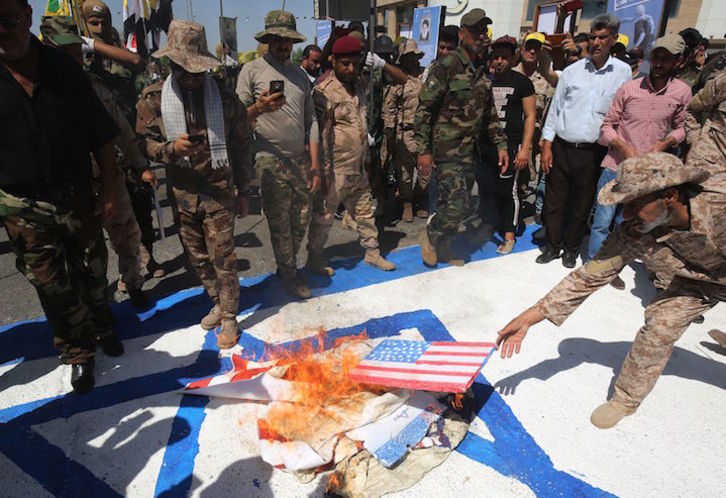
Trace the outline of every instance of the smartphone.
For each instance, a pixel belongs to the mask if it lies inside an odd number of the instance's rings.
[[[194,134],[188,136],[188,139],[191,143],[196,144],[200,144],[204,142],[204,136],[201,134]]]
[[[270,81],[269,90],[269,94],[271,95],[276,93],[280,93],[284,94],[284,81],[282,80],[272,80],[274,81]]]

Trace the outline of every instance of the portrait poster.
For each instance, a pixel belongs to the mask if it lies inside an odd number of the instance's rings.
[[[656,39],[658,35],[664,12],[665,0],[608,0],[608,12],[617,16],[620,20],[620,33],[625,34],[629,39],[628,51],[637,47],[643,50],[644,62],[639,70],[647,72],[648,66],[647,61]]]
[[[414,9],[411,38],[416,42],[419,48],[425,53],[420,62],[422,67],[428,66],[436,57],[442,8],[441,5]]]
[[[224,44],[228,47],[230,52],[227,55],[234,61],[238,61],[237,29],[236,24],[237,18],[220,17],[220,25],[222,30],[221,39]]]
[[[316,20],[316,44],[320,47],[324,47],[331,35],[332,31],[332,20]]]

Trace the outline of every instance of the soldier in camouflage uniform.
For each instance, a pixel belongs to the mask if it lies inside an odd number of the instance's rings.
[[[623,223],[612,232],[594,258],[567,276],[534,306],[509,323],[499,334],[498,341],[502,346],[502,357],[508,357],[519,350],[529,327],[546,318],[557,325],[561,325],[589,295],[613,281],[624,267],[637,258],[646,263],[651,270],[671,276],[668,287],[654,297],[645,310],[645,323],[636,336],[615,383],[613,398],[596,409],[591,416],[592,423],[599,428],[611,428],[622,418],[633,413],[651,390],[667,363],[675,343],[694,320],[726,298],[726,174],[718,173],[709,177],[709,171],[684,165],[676,157],[665,153],[652,153],[628,159],[620,164],[616,179],[605,185],[598,195],[599,202],[605,205],[624,204]]]
[[[366,249],[364,261],[368,264],[387,271],[395,270],[395,266],[380,254],[377,230],[374,219],[375,207],[364,165],[368,160],[368,145],[366,119],[367,106],[364,91],[358,76],[358,65],[361,49],[361,43],[351,35],[337,39],[333,46],[333,72],[315,88],[314,100],[319,109],[323,157],[323,190],[326,194],[325,198],[315,202],[309,234],[308,254],[315,261],[326,261],[323,252],[332,224],[334,210],[341,202],[356,222],[360,243]]]
[[[433,162],[438,188],[438,211],[430,220],[420,239],[422,258],[426,265],[435,266],[438,260],[437,245],[442,261],[448,261],[455,265],[463,264],[463,260],[453,255],[450,248],[450,241],[469,212],[470,194],[474,179],[475,142],[484,131],[498,150],[499,167],[508,165],[507,142],[501,127],[493,99],[491,83],[483,67],[474,64],[482,55],[488,43],[487,26],[491,21],[483,10],[478,8],[472,10],[462,17],[460,33],[461,44],[454,53],[434,62],[419,97],[419,104],[415,117],[414,129],[418,153],[417,167],[424,178],[430,174]]]
[[[689,166],[707,169],[712,172],[726,169],[726,71],[722,71],[705,84],[704,88],[695,95],[689,104],[685,123],[687,140],[691,147],[686,162]]]
[[[382,164],[387,165],[389,157],[395,169],[398,186],[399,199],[403,204],[402,219],[407,222],[413,222],[413,204],[415,200],[420,207],[417,216],[428,218],[427,203],[423,193],[428,185],[427,179],[419,178],[418,186],[414,184],[414,173],[416,165],[416,147],[414,137],[414,118],[418,103],[418,98],[422,84],[419,61],[424,55],[413,40],[408,40],[401,50],[398,60],[399,65],[410,76],[405,83],[385,86],[382,113],[384,128],[385,144],[381,151]]]
[[[77,394],[88,392],[95,383],[93,372],[96,341],[108,355],[118,356],[123,353],[123,346],[113,330],[113,317],[106,298],[107,251],[101,229],[101,205],[93,195],[90,154],[94,153],[101,172],[103,209],[106,216],[114,216],[118,201],[114,182],[117,174],[112,141],[118,130],[94,92],[81,67],[67,54],[45,46],[29,32],[32,16],[31,8],[22,2],[2,2],[0,6],[0,17],[19,19],[11,28],[12,36],[0,36],[0,135],[4,139],[0,159],[0,218],[6,229],[16,256],[16,266],[36,289],[63,363],[71,365],[71,385]],[[54,45],[68,42],[68,35],[52,35]],[[81,44],[76,42],[75,47],[80,60]]]
[[[248,209],[246,194],[251,174],[250,133],[246,111],[237,98],[205,72],[220,64],[207,50],[204,28],[194,22],[174,20],[170,25],[167,45],[153,54],[158,58],[166,56],[172,61],[172,73],[163,84],[160,107],[144,109],[145,116],[155,116],[143,130],[149,157],[173,169],[173,186],[179,212],[180,234],[186,253],[214,304],[209,314],[202,319],[202,327],[209,330],[222,324],[216,341],[220,348],[230,348],[236,344],[240,335],[236,317],[239,305],[239,284],[233,234],[235,209],[244,217]],[[150,99],[141,102],[145,106],[154,102]]]
[[[266,29],[254,36],[258,41],[269,44],[268,54],[244,65],[240,73],[236,91],[250,119],[255,120],[255,164],[261,188],[264,213],[267,219],[279,275],[286,291],[293,296],[305,299],[311,297],[311,292],[302,276],[297,270],[297,255],[311,218],[311,196],[320,186],[320,177],[318,153],[319,133],[309,78],[304,70],[289,61],[293,43],[305,41],[305,37],[296,31],[295,18],[291,13],[273,9],[265,18]],[[311,259],[306,266],[314,272],[327,274],[325,266]],[[284,91],[269,94],[272,81],[283,81]]]
[[[141,259],[139,250],[141,238],[141,232],[136,221],[123,174],[117,174],[116,188],[119,201],[117,213],[112,218],[104,218],[104,227],[108,233],[112,245],[118,256],[118,265],[120,277],[119,284],[123,283],[133,304],[142,310],[150,305],[141,288],[144,280],[141,274]],[[138,175],[150,183],[156,183],[155,175],[147,168],[147,163],[137,146],[135,135],[122,113],[114,101],[113,95],[103,81],[91,72],[89,75],[95,92],[114,121],[120,132],[113,145],[130,161]],[[72,54],[80,54],[79,47],[83,42],[71,17],[59,16],[47,16],[42,18],[40,29],[44,43],[67,51]],[[97,164],[93,160],[94,176],[100,177]],[[82,60],[79,56],[77,62],[82,66]]]

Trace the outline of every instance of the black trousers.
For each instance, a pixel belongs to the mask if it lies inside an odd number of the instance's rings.
[[[556,137],[552,147],[553,153],[553,166],[546,178],[546,184],[544,214],[547,227],[546,236],[547,247],[554,250],[563,249],[568,252],[579,253],[580,246],[585,233],[587,220],[596,195],[596,187],[600,171],[600,165],[607,152],[607,148],[595,144],[584,148],[577,148]]]

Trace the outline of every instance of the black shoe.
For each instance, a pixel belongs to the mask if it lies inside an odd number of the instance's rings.
[[[84,394],[89,392],[95,385],[95,381],[93,373],[94,365],[94,360],[90,360],[84,363],[74,364],[73,363],[71,373],[71,384],[75,394]]]
[[[577,254],[576,252],[571,252],[565,251],[562,256],[562,263],[564,267],[569,268],[573,268],[576,266]]]
[[[693,323],[696,324],[700,324],[704,323],[705,319],[703,315],[701,315],[699,316],[693,320]]]
[[[546,247],[544,251],[536,258],[536,263],[541,264],[546,264],[560,257],[559,250],[556,250],[549,247]]]
[[[147,310],[152,306],[150,301],[142,289],[127,289],[128,294],[131,302],[136,309],[141,310]]]
[[[534,215],[534,223],[538,225],[542,226],[543,224],[542,214],[536,212]]]
[[[106,355],[112,357],[117,357],[121,356],[124,352],[124,348],[123,344],[116,334],[114,332],[113,334],[106,336],[102,338],[97,338],[96,342],[101,348]]]

